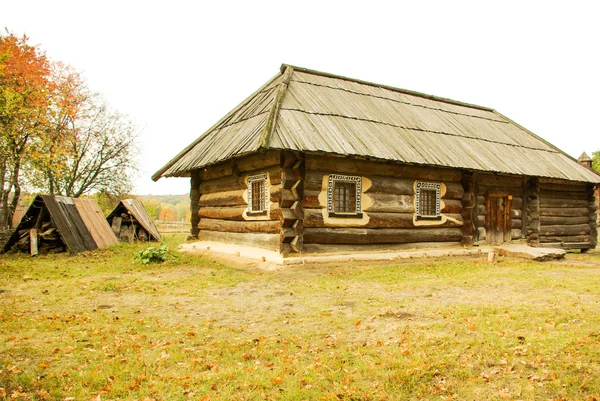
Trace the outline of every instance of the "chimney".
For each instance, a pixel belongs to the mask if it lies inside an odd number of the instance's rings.
[[[577,160],[580,164],[590,169],[592,168],[592,160],[584,151],[579,158]]]

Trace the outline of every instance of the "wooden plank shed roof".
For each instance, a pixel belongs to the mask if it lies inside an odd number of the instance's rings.
[[[140,200],[136,199],[123,199],[119,203],[107,217],[107,221],[111,222],[114,217],[119,216],[123,213],[130,213],[152,238],[157,241],[161,241],[161,236],[159,231],[152,219]]]
[[[419,165],[428,165],[509,174],[554,178],[600,184],[600,175],[582,166],[575,160],[554,146],[492,109],[433,96],[283,64],[279,73],[229,113],[152,176],[155,181],[162,177],[189,176],[191,171],[263,150],[276,149],[323,153]]]
[[[29,208],[25,213],[18,226],[4,248],[5,252],[11,249],[18,239],[18,234],[20,230],[33,228],[43,209],[47,209],[52,224],[56,229],[62,241],[70,252],[74,254],[89,250],[102,249],[112,245],[117,245],[118,241],[96,202],[91,199],[85,199],[46,195],[37,195]]]

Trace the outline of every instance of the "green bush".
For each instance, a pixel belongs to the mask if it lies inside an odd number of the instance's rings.
[[[145,250],[139,251],[134,260],[143,264],[156,263],[163,263],[169,259],[169,249],[166,245],[162,244],[158,247],[149,247]]]

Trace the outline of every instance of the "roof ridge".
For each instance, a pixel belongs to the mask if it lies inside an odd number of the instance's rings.
[[[395,87],[348,77],[310,69],[296,66],[289,65],[284,63],[279,70],[283,72],[288,67],[292,67],[295,71],[300,72],[348,81],[375,87],[391,90],[397,92],[424,98],[430,100],[439,101],[450,104],[478,109],[485,111],[494,112],[495,110],[491,108],[474,104],[459,101],[415,91]]]
[[[282,65],[281,72],[283,78],[279,84],[279,87],[275,96],[274,101],[262,133],[259,143],[259,149],[268,149],[270,144],[270,140],[275,129],[280,109],[288,89],[288,86],[294,71],[294,67],[288,66],[284,69]]]

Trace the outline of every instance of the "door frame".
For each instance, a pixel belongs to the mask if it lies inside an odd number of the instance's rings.
[[[485,218],[486,240],[489,243],[504,243],[511,242],[512,239],[511,234],[512,222],[511,218],[512,200],[512,195],[504,191],[491,191],[486,193],[485,198]],[[503,205],[503,209],[498,213],[493,214],[491,210],[492,198],[497,198],[502,199]],[[491,219],[494,214],[497,218],[495,219]]]

